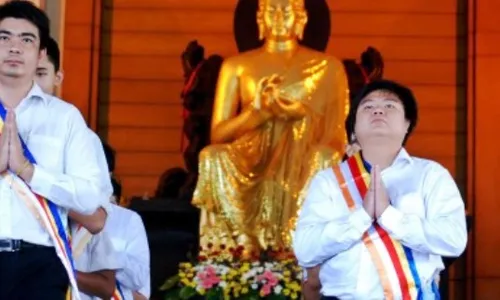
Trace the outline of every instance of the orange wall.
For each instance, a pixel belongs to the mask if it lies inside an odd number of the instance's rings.
[[[125,195],[152,193],[156,185],[158,176],[165,169],[182,165],[179,143],[181,135],[181,100],[179,96],[182,85],[182,73],[179,56],[190,40],[196,39],[205,47],[208,54],[217,53],[227,57],[237,52],[232,33],[233,12],[236,0],[191,0],[187,1],[167,0],[115,0],[107,2],[103,19],[104,27],[103,37],[106,42],[101,60],[105,66],[100,75],[100,102],[99,129],[118,151],[117,173],[123,181]],[[377,47],[383,53],[386,63],[386,76],[411,85],[419,98],[422,117],[415,136],[409,146],[413,154],[432,158],[441,162],[455,174],[460,183],[464,183],[465,150],[464,133],[465,129],[464,102],[459,100],[463,95],[464,81],[456,75],[459,68],[463,67],[464,57],[457,55],[457,38],[463,38],[457,34],[457,16],[465,13],[457,10],[456,0],[411,0],[407,1],[391,0],[372,1],[368,0],[328,0],[332,13],[332,37],[327,51],[343,58],[356,58],[369,45]]]
[[[500,194],[498,187],[500,180],[499,172],[500,162],[498,135],[498,120],[500,120],[500,102],[497,97],[500,93],[500,83],[498,74],[500,69],[500,23],[498,17],[500,10],[500,2],[495,0],[475,0],[470,2],[476,13],[472,15],[472,23],[470,36],[474,56],[470,65],[474,75],[471,79],[470,111],[472,116],[470,127],[474,129],[471,133],[472,138],[470,142],[473,160],[470,165],[473,176],[471,184],[472,188],[473,210],[475,220],[474,225],[474,249],[472,257],[472,275],[475,280],[475,292],[470,299],[500,299],[500,261],[498,249],[500,249],[500,235],[497,231],[500,227],[500,219],[498,215],[500,208]]]

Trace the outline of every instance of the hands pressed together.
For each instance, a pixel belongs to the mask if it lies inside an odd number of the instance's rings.
[[[388,195],[385,187],[383,182],[381,178],[381,171],[379,166],[375,165],[371,171],[371,179],[369,188],[363,202],[363,207],[370,217],[374,220],[379,218],[390,204]]]
[[[24,155],[16,123],[16,119],[15,112],[8,108],[3,128],[0,135],[0,173],[2,173],[9,169],[17,175],[26,181],[30,181],[33,174],[33,166]]]

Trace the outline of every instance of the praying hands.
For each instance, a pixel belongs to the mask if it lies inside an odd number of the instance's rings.
[[[26,158],[23,153],[23,150],[18,132],[14,111],[8,108],[0,138],[0,173],[2,173],[9,169],[24,180],[26,181],[30,181],[33,174],[33,166]]]
[[[366,211],[370,217],[374,220],[379,218],[390,204],[387,192],[383,182],[381,178],[381,173],[379,165],[375,165],[371,171],[371,179],[368,191],[363,202],[363,206]]]

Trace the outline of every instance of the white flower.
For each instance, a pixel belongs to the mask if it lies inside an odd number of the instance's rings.
[[[253,290],[257,290],[258,289],[258,285],[255,283],[251,285],[251,287]]]
[[[260,265],[260,262],[253,262],[252,265],[254,267],[256,267]]]
[[[278,285],[274,287],[274,293],[278,295],[281,294],[282,289],[283,289],[281,285],[278,284]]]
[[[197,285],[196,289],[198,293],[199,291],[199,293],[203,290],[205,289],[201,286],[201,285]]]
[[[227,282],[223,281],[221,281],[220,283],[219,281],[219,285],[221,288],[225,288],[227,286]]]

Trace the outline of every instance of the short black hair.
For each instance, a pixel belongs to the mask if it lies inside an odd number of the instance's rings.
[[[118,204],[120,204],[120,202],[122,195],[122,188],[121,184],[115,177],[111,177],[111,182],[113,189],[113,196],[115,196],[116,202]]]
[[[114,172],[115,168],[115,150],[107,143],[101,140],[103,147],[106,159],[108,166],[108,171],[110,172]]]
[[[46,50],[48,60],[53,64],[55,72],[58,72],[60,69],[60,52],[58,44],[52,37],[49,37]]]
[[[50,22],[48,17],[44,11],[39,8],[30,1],[26,0],[12,0],[0,5],[0,22],[7,18],[23,19],[31,23],[36,26],[39,32],[40,44],[40,50],[46,49],[48,43],[50,31]]]
[[[401,101],[404,107],[405,119],[410,122],[407,134],[405,135],[402,146],[404,146],[417,124],[418,116],[418,108],[416,99],[411,89],[401,84],[394,81],[382,79],[383,80],[376,80],[369,83],[361,90],[351,104],[350,110],[345,123],[347,135],[350,143],[352,142],[351,137],[354,132],[356,121],[356,117],[357,111],[362,100],[370,93],[377,90],[383,90],[395,94]]]

